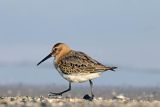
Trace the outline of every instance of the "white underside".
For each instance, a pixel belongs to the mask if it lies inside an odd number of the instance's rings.
[[[102,73],[86,73],[88,74],[84,73],[82,74],[72,74],[70,75],[62,74],[63,78],[64,78],[69,81],[77,83],[85,82],[86,81],[91,80],[95,78],[100,77],[100,74]]]
[[[57,67],[58,68],[56,68],[62,77],[67,80],[71,82],[79,83],[94,79],[95,78],[100,77],[100,74],[103,72],[91,73],[80,73],[76,74],[78,73],[67,75],[68,74],[63,74],[61,70]]]

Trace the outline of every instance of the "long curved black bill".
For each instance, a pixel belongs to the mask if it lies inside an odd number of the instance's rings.
[[[52,56],[52,53],[50,53],[50,54],[40,61],[37,65],[37,66],[41,64],[43,62],[48,59]]]

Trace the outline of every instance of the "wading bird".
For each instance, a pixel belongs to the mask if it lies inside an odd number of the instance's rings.
[[[57,93],[50,92],[50,96],[62,95],[62,94],[71,90],[71,83],[79,83],[89,81],[90,85],[91,96],[88,95],[88,94],[83,97],[83,98],[92,101],[94,97],[93,90],[93,84],[92,79],[99,77],[100,77],[101,73],[108,70],[114,71],[117,67],[112,67],[106,66],[91,58],[91,57],[86,54],[82,52],[73,50],[67,45],[63,43],[58,43],[53,46],[51,53],[38,63],[37,66],[46,60],[51,57],[54,57],[54,65],[55,67],[63,78],[69,81],[69,87],[68,89],[61,92]]]

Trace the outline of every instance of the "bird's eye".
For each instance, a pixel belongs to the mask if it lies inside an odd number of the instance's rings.
[[[57,48],[55,48],[54,51],[57,51]]]

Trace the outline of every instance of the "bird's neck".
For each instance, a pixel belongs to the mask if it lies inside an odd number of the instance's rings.
[[[63,57],[68,54],[71,50],[67,50],[60,52],[55,58],[55,62],[58,63],[62,57]]]

